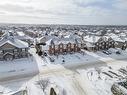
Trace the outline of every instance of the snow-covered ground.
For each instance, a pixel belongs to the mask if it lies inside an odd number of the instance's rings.
[[[10,75],[21,74],[26,74],[24,73],[29,72],[28,74],[30,74],[30,72],[35,72],[36,71],[40,73],[35,76],[31,77],[27,79],[16,80],[8,82],[0,83],[0,95],[10,95],[9,93],[15,92],[23,89],[27,89],[28,93],[28,95],[49,95],[51,87],[53,87],[58,94],[63,95],[112,95],[110,88],[113,83],[122,79],[126,76],[126,75],[120,72],[119,71],[120,68],[125,68],[127,65],[126,63],[127,59],[127,55],[126,51],[121,51],[121,55],[116,55],[114,52],[110,55],[103,54],[102,51],[95,52],[97,53],[85,51],[84,54],[80,53],[69,54],[65,55],[54,56],[40,57],[35,53],[35,49],[33,47],[30,52],[34,56],[28,59],[22,59],[9,62],[1,62],[0,67],[0,73],[2,77],[6,77],[6,74],[12,76]],[[44,80],[48,82],[45,87],[45,89],[43,88],[43,84]],[[55,60],[54,62],[50,62],[50,61],[49,57],[53,57]],[[112,74],[111,72],[117,73],[116,74]],[[120,76],[119,77],[115,75],[117,74]],[[16,79],[15,76],[14,79]],[[15,84],[18,83],[20,84]]]
[[[0,83],[0,95],[11,95],[19,91],[24,90],[25,90],[27,85],[27,81],[29,81],[29,79],[25,78],[27,79],[23,79],[22,81],[22,79],[14,81],[10,81],[6,82],[8,81]]]
[[[38,74],[39,70],[38,72],[38,67],[35,59],[31,56],[27,58],[17,59],[10,61],[0,61],[0,81],[1,79],[0,83],[2,81],[13,79],[14,77],[17,78],[21,78],[26,76],[27,77],[32,75],[33,76],[37,74]]]
[[[119,71],[120,68],[123,68],[127,70],[126,65],[127,67],[126,61],[123,61],[119,60],[121,61],[116,61],[111,63],[107,63],[107,66],[103,66],[97,67],[91,66],[91,68],[79,69],[79,68],[74,71],[70,69],[64,69],[64,71],[52,72],[38,75],[26,82],[24,81],[25,86],[27,86],[28,93],[30,93],[27,95],[49,95],[50,89],[52,87],[59,93],[61,93],[58,95],[103,95],[112,95],[111,88],[111,87],[113,83],[121,80],[125,78],[127,75],[124,74],[120,72]],[[47,82],[43,92],[43,87],[45,86],[42,86],[44,81],[48,81]],[[13,88],[17,85],[13,83],[12,81],[12,88]],[[9,86],[5,86],[8,87],[5,89],[8,89]],[[25,88],[23,84],[22,86]],[[19,89],[21,88],[19,85]],[[111,73],[114,72],[115,74]],[[40,84],[39,82],[40,80]]]
[[[95,69],[95,67],[87,69],[77,70],[80,74],[83,79],[84,77],[86,82],[87,81],[86,83],[90,83],[87,85],[90,85],[90,89],[96,92],[97,93],[93,95],[112,95],[111,89],[111,85],[112,86],[114,82],[118,82],[124,80],[127,76],[127,74],[120,72],[120,70],[121,68],[127,71],[127,66],[126,61],[116,61],[118,62],[113,63],[115,62],[108,63],[107,66],[98,67],[98,68],[96,67]]]
[[[71,54],[69,54],[69,53],[65,55],[51,56],[49,55],[45,57],[38,56],[35,52],[36,51],[35,48],[32,48],[30,51],[33,56],[35,59],[37,63],[39,70],[45,69],[46,66],[46,68],[48,67],[55,68],[53,67],[58,67],[62,66],[62,67],[71,65],[69,66],[72,66],[82,64],[95,64],[93,63],[97,64],[95,63],[100,62],[104,63],[103,62],[111,61],[111,62],[120,59],[118,60],[123,60],[127,58],[127,51],[121,50],[119,50],[121,54],[116,54],[113,49],[109,50],[113,53],[109,55],[104,54],[102,51],[95,52],[91,52],[87,51],[79,52]],[[55,62],[51,62],[50,59],[50,58],[55,60],[53,61]]]
[[[53,56],[49,56],[42,59],[47,61],[44,61],[48,64],[55,64],[70,65],[81,64],[81,63],[85,64],[88,63],[92,63],[98,61],[107,61],[119,59],[123,59],[127,58],[127,51],[121,50],[120,51],[121,54],[117,54],[111,49],[109,50],[113,53],[109,55],[104,54],[102,51],[94,52],[84,51],[84,53],[76,53],[63,55]],[[50,62],[50,58],[54,60],[54,62]]]

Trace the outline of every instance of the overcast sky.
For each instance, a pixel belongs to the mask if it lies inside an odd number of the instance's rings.
[[[0,23],[22,23],[41,24],[82,24],[86,25],[91,24],[104,24],[127,25],[127,0],[0,0]]]

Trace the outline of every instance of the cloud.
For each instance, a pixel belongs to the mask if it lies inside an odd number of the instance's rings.
[[[7,14],[4,12],[0,11],[0,15]]]
[[[125,13],[125,11],[127,8],[127,4],[126,0],[0,0],[0,20],[5,22],[9,22],[14,21],[12,22],[37,23],[58,23],[81,24],[114,24],[122,24],[122,22],[127,24],[126,17],[127,17],[127,13]]]
[[[122,10],[127,10],[127,0],[116,0],[116,2],[112,5],[116,8]]]
[[[73,0],[74,2],[75,3],[80,4],[84,4],[85,5],[97,2],[105,2],[105,0]]]

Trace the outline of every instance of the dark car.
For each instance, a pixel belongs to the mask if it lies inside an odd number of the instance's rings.
[[[44,52],[44,56],[47,56],[47,54],[48,53]]]
[[[50,62],[54,62],[56,60],[54,58],[50,57],[49,56]]]
[[[106,51],[110,54],[112,54],[112,52],[110,51]]]
[[[104,50],[103,49],[103,53],[109,55],[109,52]]]
[[[120,51],[116,51],[116,54],[121,54]]]

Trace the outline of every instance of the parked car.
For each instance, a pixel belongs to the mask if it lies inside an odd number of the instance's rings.
[[[44,52],[44,56],[47,56],[47,54],[48,53]]]
[[[106,51],[110,54],[112,54],[112,52],[110,51]]]
[[[49,56],[50,62],[54,62],[56,60],[54,58],[50,57]]]
[[[120,51],[116,51],[116,54],[121,54]]]
[[[109,52],[105,50],[101,51],[105,54],[109,55]]]

